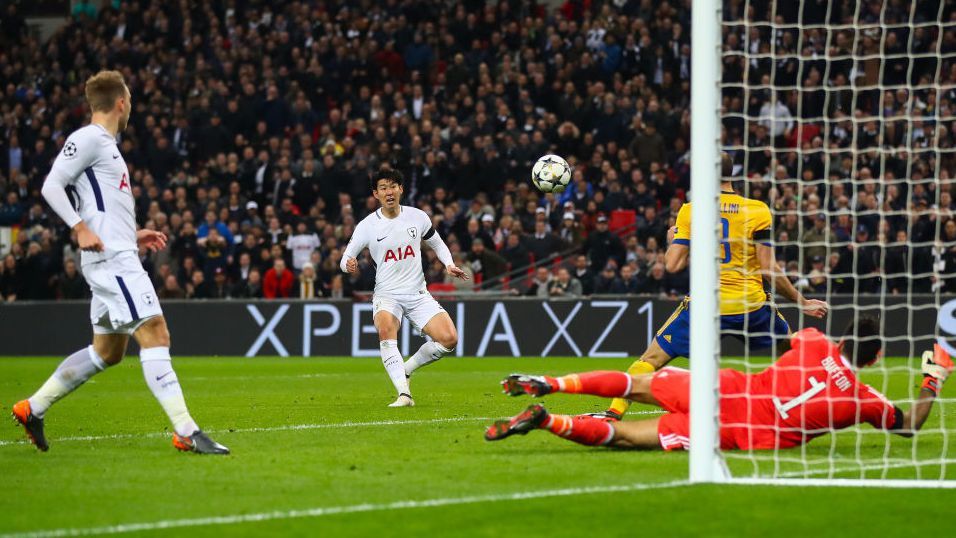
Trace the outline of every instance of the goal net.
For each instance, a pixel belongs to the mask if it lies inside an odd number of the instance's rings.
[[[938,342],[956,354],[948,340],[956,329],[956,224],[952,194],[956,168],[956,5],[944,0],[723,1],[719,27],[720,59],[719,147],[734,156],[740,194],[767,202],[773,217],[772,242],[778,263],[802,294],[827,301],[832,309],[824,320],[811,319],[775,293],[778,306],[794,331],[814,326],[837,342],[849,321],[859,313],[879,314],[884,354],[875,365],[857,370],[858,378],[906,412],[918,398],[921,384],[920,354]],[[715,460],[735,480],[809,483],[814,481],[953,486],[956,480],[956,380],[942,389],[922,430],[911,440],[865,424],[825,434],[794,448],[721,451]],[[723,349],[719,365],[757,374],[785,351],[780,342],[770,350]],[[800,399],[778,405],[780,413],[799,413]],[[827,397],[808,388],[807,398]],[[694,73],[694,84],[707,84]],[[808,424],[807,432],[823,432]]]

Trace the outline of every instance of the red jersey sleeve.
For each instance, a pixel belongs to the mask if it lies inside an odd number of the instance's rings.
[[[901,427],[902,417],[902,412],[883,395],[868,385],[860,384],[860,393],[861,419],[876,428],[881,429],[894,429]]]

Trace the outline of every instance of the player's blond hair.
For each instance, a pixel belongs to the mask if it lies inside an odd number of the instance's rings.
[[[103,70],[92,76],[86,81],[85,88],[85,96],[91,108],[94,112],[108,112],[114,108],[117,99],[126,97],[127,88],[123,76],[119,71],[111,70]]]

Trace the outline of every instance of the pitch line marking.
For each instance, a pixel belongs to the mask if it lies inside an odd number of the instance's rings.
[[[302,510],[277,511],[196,518],[164,520],[95,527],[54,529],[31,532],[2,534],[0,538],[56,538],[68,536],[82,536],[102,534],[116,534],[193,527],[261,522],[268,521],[319,517],[334,515],[438,507],[484,503],[607,493],[630,492],[673,488],[689,485],[687,480],[662,483],[580,487],[495,494],[429,499],[417,501],[409,500],[375,504],[371,503],[313,508]]]
[[[385,420],[375,421],[284,425],[280,426],[208,430],[211,434],[254,433],[345,428],[351,428],[433,424],[496,420],[490,417],[452,417],[448,418],[405,420]],[[58,438],[50,438],[51,442],[96,441],[110,440],[169,437],[172,433],[166,432],[144,432],[146,433],[79,436],[73,436]],[[16,440],[0,440],[0,447],[14,446],[29,444],[29,440],[23,439]],[[630,415],[659,415],[664,411],[631,411]]]

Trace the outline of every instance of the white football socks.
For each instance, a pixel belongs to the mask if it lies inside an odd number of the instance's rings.
[[[439,360],[445,355],[453,351],[446,348],[440,344],[434,341],[426,341],[412,357],[404,363],[405,374],[409,376],[419,368]]]
[[[182,436],[189,436],[199,429],[197,425],[189,414],[177,376],[172,367],[169,347],[155,347],[141,350],[140,357],[143,373],[147,384],[171,421],[176,433]]]
[[[393,339],[388,339],[380,341],[380,351],[383,364],[389,377],[398,393],[410,395],[410,392],[402,357],[397,345],[397,340]]]
[[[31,413],[41,419],[52,404],[67,395],[93,376],[102,371],[108,366],[95,352],[92,345],[71,354],[62,362],[51,376],[29,400]]]

